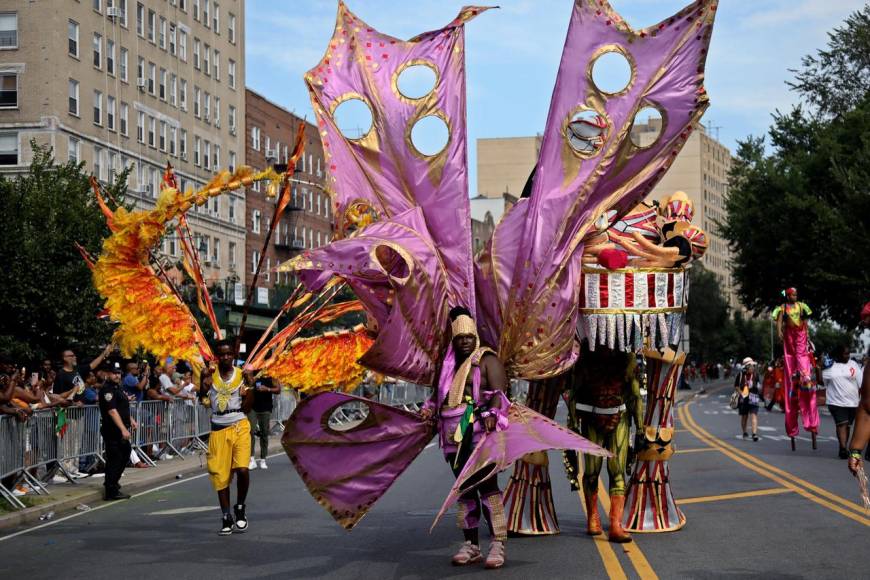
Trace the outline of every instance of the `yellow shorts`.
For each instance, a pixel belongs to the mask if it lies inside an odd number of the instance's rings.
[[[207,456],[207,467],[214,490],[219,491],[226,488],[230,485],[232,470],[239,468],[247,469],[251,458],[251,447],[250,424],[246,418],[231,426],[210,433]]]

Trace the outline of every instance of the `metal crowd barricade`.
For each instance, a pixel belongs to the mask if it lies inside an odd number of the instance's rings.
[[[24,423],[20,422],[13,416],[0,416],[0,480],[4,479],[9,476],[24,471],[25,465],[25,437],[26,427]],[[12,493],[12,490],[5,488],[0,482],[0,495],[15,507],[24,509],[25,505]]]
[[[88,406],[78,407],[72,406],[65,409],[66,419],[66,427],[63,435],[57,443],[57,458],[64,473],[69,479],[69,472],[77,472],[80,458],[92,456],[96,456],[102,459],[102,440],[100,434],[100,415],[98,406]],[[56,418],[53,411],[42,411],[53,419],[55,432],[57,428]]]
[[[197,421],[197,410],[202,405],[191,404],[186,401],[180,400],[169,401],[169,423],[170,433],[169,437],[170,443],[174,448],[184,451],[186,449],[205,449],[206,447],[202,441],[198,438]]]

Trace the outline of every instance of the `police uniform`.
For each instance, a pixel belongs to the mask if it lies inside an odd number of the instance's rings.
[[[112,409],[116,410],[128,432],[131,428],[130,405],[126,395],[120,385],[108,378],[100,390],[99,399],[99,405],[101,417],[101,431],[105,446],[105,499],[118,499],[126,497],[121,494],[119,481],[131,454],[131,442],[123,438],[121,431],[109,414]]]

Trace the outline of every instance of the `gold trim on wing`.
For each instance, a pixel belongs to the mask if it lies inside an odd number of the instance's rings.
[[[391,83],[394,94],[403,102],[410,105],[418,105],[422,103],[433,95],[437,94],[437,89],[441,80],[441,73],[435,63],[427,59],[418,58],[407,61],[398,67],[392,76]],[[399,78],[404,71],[415,66],[423,66],[433,71],[435,75],[435,80],[431,90],[421,97],[414,98],[404,94],[401,90],[398,84]]]
[[[367,97],[358,92],[350,91],[343,94],[336,98],[330,103],[328,111],[333,123],[340,134],[348,141],[372,148],[377,150],[377,137],[375,133],[375,127],[376,123],[375,112]],[[355,99],[361,101],[368,109],[371,116],[371,125],[366,133],[360,137],[354,139],[346,136],[337,125],[334,115],[337,108],[343,103]]]
[[[586,77],[588,85],[592,90],[606,97],[612,97],[626,95],[634,85],[637,75],[637,66],[633,56],[629,51],[622,46],[617,44],[608,44],[598,48],[591,56],[586,71]],[[600,57],[607,53],[613,52],[622,55],[628,63],[630,68],[630,77],[628,82],[624,88],[616,92],[609,92],[604,90],[595,83],[593,76],[593,71],[595,64]]]

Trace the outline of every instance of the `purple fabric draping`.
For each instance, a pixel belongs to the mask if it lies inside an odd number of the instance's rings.
[[[353,528],[418,455],[433,436],[433,425],[413,413],[357,397],[336,393],[321,393],[302,401],[288,420],[282,439],[282,445],[312,496],[347,530]],[[330,427],[329,418],[334,411],[345,404],[355,402],[368,406],[368,414],[360,424],[347,430],[339,431]]]
[[[488,8],[466,6],[448,26],[405,41],[378,32],[350,12],[343,2],[339,2],[336,26],[325,55],[305,76],[321,134],[327,166],[327,187],[332,192],[338,235],[343,236],[349,221],[348,212],[362,204],[372,208],[379,217],[388,219],[416,206],[420,208],[447,272],[449,305],[463,305],[475,309],[471,244],[467,165],[464,24]],[[335,108],[348,99],[356,99],[365,103],[371,111],[373,124],[369,132],[357,139],[345,138],[332,118]],[[413,145],[410,132],[417,121],[430,116],[438,117],[448,126],[449,140],[444,150],[432,156],[423,155]],[[405,67],[426,66],[435,73],[436,81],[431,93],[419,98],[409,98],[400,91],[398,80]]]
[[[441,517],[464,492],[513,465],[515,461],[530,453],[554,449],[575,450],[582,453],[606,457],[611,455],[608,451],[548,418],[522,405],[514,403],[508,410],[508,427],[503,430],[486,433],[475,448],[444,502],[432,525],[433,529]],[[474,477],[474,483],[466,485]]]
[[[488,333],[499,337],[499,354],[506,363],[510,375],[533,379],[558,375],[572,364],[576,356],[574,336],[577,316],[580,260],[583,238],[592,231],[596,217],[613,208],[620,215],[638,203],[663,176],[709,103],[703,87],[705,61],[718,0],[699,0],[657,25],[633,31],[606,2],[575,1],[542,143],[536,175],[521,234],[515,236],[515,220],[503,220],[497,228],[489,255],[494,268],[487,277],[478,276],[478,310],[487,317]],[[606,52],[621,52],[631,65],[632,77],[626,89],[618,94],[606,94],[593,83],[591,71],[596,58]],[[577,152],[568,137],[569,123],[580,112],[597,115],[607,123],[597,150]],[[629,136],[636,113],[647,106],[658,110],[663,120],[662,132],[653,143],[640,147],[633,144]],[[511,282],[506,294],[503,289],[506,280]],[[496,314],[510,312],[509,318]]]
[[[432,381],[436,362],[446,346],[447,337],[439,330],[447,327],[447,277],[425,223],[420,208],[413,208],[388,220],[374,223],[351,238],[336,241],[320,248],[306,252],[285,266],[294,270],[309,290],[317,291],[333,276],[339,276],[345,280],[368,311],[377,321],[379,329],[375,343],[360,360],[363,365],[384,374],[414,382],[427,384]]]

